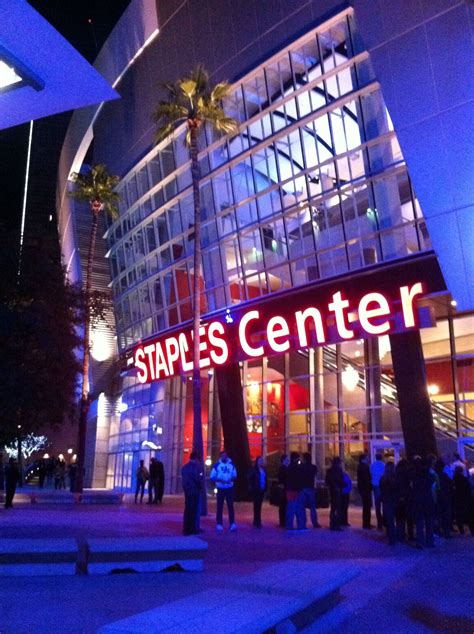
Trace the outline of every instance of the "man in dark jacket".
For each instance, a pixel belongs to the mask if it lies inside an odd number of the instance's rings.
[[[306,528],[306,507],[308,507],[310,511],[311,522],[314,528],[319,528],[321,527],[318,521],[316,507],[315,480],[317,473],[317,469],[316,465],[312,464],[311,453],[303,453],[303,461],[301,465],[303,489],[302,488],[303,502],[304,524]]]
[[[302,490],[303,488],[303,482],[302,471],[298,452],[292,452],[290,456],[290,463],[287,470],[286,487],[287,502],[286,521],[286,530],[293,530],[293,522],[295,515],[297,522],[297,529],[301,531],[305,530],[304,505]]]
[[[434,547],[434,529],[435,501],[433,492],[435,481],[430,472],[428,461],[423,460],[418,456],[413,459],[412,484],[413,507],[416,529],[416,544],[418,548],[429,547]]]
[[[159,467],[158,462],[154,456],[150,460],[149,471],[148,494],[148,504],[158,503],[158,493],[160,478],[160,471]]]
[[[285,528],[286,524],[286,520],[287,500],[286,494],[287,472],[289,464],[289,459],[286,453],[280,457],[280,465],[278,473],[278,483],[280,490],[279,513],[279,527]]]
[[[203,474],[201,468],[200,458],[197,452],[193,451],[187,464],[183,466],[181,471],[182,479],[182,486],[185,497],[185,505],[183,519],[183,535],[191,535],[200,533],[200,513],[199,505],[203,482]]]
[[[330,530],[337,531],[341,531],[341,521],[342,519],[341,514],[342,491],[344,487],[344,479],[341,465],[341,461],[339,457],[334,457],[332,460],[332,464],[326,473],[326,484],[329,490],[331,503],[330,512]]]
[[[17,484],[20,478],[20,474],[17,466],[14,459],[10,458],[4,470],[5,484],[6,493],[5,502],[5,508],[12,508],[13,504],[12,504],[16,489]]]
[[[157,483],[157,500],[161,505],[164,492],[165,482],[165,478],[164,467],[163,462],[156,458],[155,457],[155,462],[156,466],[158,482]]]
[[[363,529],[370,529],[374,527],[371,524],[371,510],[372,504],[371,495],[372,489],[370,468],[368,462],[368,457],[366,454],[362,454],[359,458],[359,463],[357,473],[357,481],[358,489],[362,502],[362,524]]]

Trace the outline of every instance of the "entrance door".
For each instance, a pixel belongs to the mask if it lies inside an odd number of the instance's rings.
[[[381,453],[385,460],[393,460],[396,465],[404,453],[404,447],[403,443],[389,440],[377,440],[371,442],[371,462],[374,462],[377,453]]]

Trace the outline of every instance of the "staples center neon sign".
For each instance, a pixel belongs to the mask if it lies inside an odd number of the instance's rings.
[[[340,291],[334,292],[325,306],[305,306],[284,315],[283,306],[279,314],[265,315],[258,307],[247,310],[236,323],[223,320],[215,319],[200,327],[200,368],[223,365],[229,361],[260,357],[295,349],[311,347],[337,341],[349,341],[356,338],[386,334],[395,330],[395,317],[401,314],[403,330],[416,327],[415,299],[424,293],[424,286],[420,281],[410,285],[398,286],[396,296],[392,300],[381,292],[368,292],[361,296],[356,305]],[[134,351],[133,356],[139,382],[145,383],[192,371],[192,330],[188,328],[139,346]]]

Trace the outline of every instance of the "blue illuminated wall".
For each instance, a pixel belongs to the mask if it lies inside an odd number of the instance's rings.
[[[473,4],[463,0],[354,0],[355,14],[362,37],[368,50],[399,140],[414,186],[425,216],[430,237],[448,286],[458,305],[458,310],[474,309],[474,145],[473,141],[474,117],[474,57],[472,53],[472,32]]]

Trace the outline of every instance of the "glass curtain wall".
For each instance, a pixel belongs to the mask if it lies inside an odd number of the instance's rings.
[[[239,134],[230,139],[214,139],[208,130],[201,140],[202,250],[203,254],[202,305],[206,312],[431,248],[428,235],[380,89],[373,76],[368,53],[354,45],[355,23],[350,9],[278,54],[237,83],[224,104],[226,112],[240,121]],[[108,229],[119,346],[122,350],[139,340],[190,319],[193,270],[193,208],[188,155],[179,131],[174,141],[163,142],[149,153],[120,183],[120,218]]]

